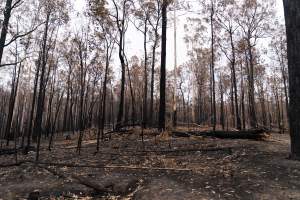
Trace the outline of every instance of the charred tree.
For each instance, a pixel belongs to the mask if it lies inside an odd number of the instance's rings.
[[[166,130],[165,129],[165,123],[166,103],[166,51],[167,23],[167,13],[168,1],[166,0],[164,0],[162,4],[162,36],[161,41],[162,39],[161,52],[161,65],[160,84],[160,95],[159,114],[159,129],[162,131]]]
[[[283,0],[285,14],[287,35],[288,53],[288,58],[289,80],[289,93],[290,97],[289,112],[290,127],[291,145],[291,157],[294,159],[300,159],[300,89],[299,91],[300,85],[300,39],[299,41],[300,35],[300,1],[296,0]]]

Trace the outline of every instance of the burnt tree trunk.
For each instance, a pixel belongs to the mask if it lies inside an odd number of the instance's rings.
[[[156,51],[158,44],[159,37],[158,30],[159,18],[155,27],[155,39],[154,44],[152,48],[152,58],[151,75],[151,80],[150,103],[150,118],[149,116],[150,121],[150,125],[153,126],[153,121],[154,115],[153,117],[154,109],[154,83],[155,69],[156,55]]]
[[[256,128],[257,124],[257,120],[255,106],[255,96],[254,77],[254,62],[252,46],[249,38],[247,41],[248,45],[249,66],[248,75],[249,91],[249,107],[250,121],[250,125],[252,128]],[[250,36],[248,37],[250,38]]]
[[[38,161],[39,157],[40,140],[41,138],[42,126],[44,107],[44,103],[46,86],[44,82],[45,80],[45,76],[47,61],[47,42],[49,26],[50,16],[51,12],[48,12],[46,18],[45,28],[44,32],[42,48],[41,59],[41,70],[39,88],[38,99],[37,104],[36,117],[34,127],[34,135],[37,136],[37,144],[36,161]]]
[[[224,89],[222,81],[222,78],[220,74],[220,86],[219,84],[220,96],[221,105],[220,108],[220,121],[222,126],[222,130],[226,129],[225,128],[225,123],[224,108]]]
[[[148,101],[147,102],[148,98],[148,63],[147,46],[147,35],[148,29],[147,25],[148,19],[148,13],[147,15],[144,23],[144,33],[143,31],[144,37],[144,73],[144,91],[143,108],[143,128],[146,128],[148,121]]]
[[[167,0],[164,0],[162,6],[162,36],[161,55],[161,65],[160,84],[160,95],[159,114],[159,128],[161,131],[165,130],[165,123],[166,103],[166,91],[165,93],[166,87],[166,51],[167,23],[167,10],[168,4]]]
[[[123,121],[124,111],[125,92],[126,70],[126,66],[125,62],[123,45],[124,41],[124,31],[125,22],[124,17],[120,25],[118,25],[120,38],[119,39],[119,51],[118,55],[120,60],[121,66],[121,85],[120,96],[119,109],[117,119],[116,129],[118,130],[120,127]],[[123,9],[125,9],[124,7]]]
[[[79,130],[80,132],[78,140],[77,149],[78,154],[80,155],[81,151],[81,148],[83,137],[85,126],[84,106],[84,102],[86,91],[86,71],[84,62],[84,58],[85,56],[83,51],[85,50],[82,41],[78,41],[78,51],[80,62],[80,92],[79,98],[80,96],[79,103]]]
[[[213,110],[212,108],[213,120],[212,118],[213,126],[213,130],[216,130],[216,103],[215,86],[215,60],[214,43],[214,23],[213,25],[214,21],[214,4],[212,0],[211,3],[211,14],[210,18],[211,22],[211,67],[212,85],[212,102]]]
[[[290,97],[289,112],[290,127],[291,145],[291,157],[294,159],[300,159],[300,89],[299,91],[300,85],[300,0],[284,0],[284,5],[286,24],[287,35],[288,51],[288,58],[289,80],[289,93]]]
[[[0,40],[0,65],[2,60],[4,48],[5,46],[6,38],[8,30],[9,22],[11,16],[12,6],[12,0],[7,0],[6,3],[4,13],[4,20],[3,20],[1,33]]]
[[[241,103],[241,107],[242,123],[242,129],[243,131],[246,127],[246,123],[245,110],[245,99],[244,84],[244,79],[243,68],[241,64],[241,101],[240,99]]]
[[[103,83],[103,88],[102,101],[100,107],[102,106],[101,120],[99,125],[100,125],[98,134],[97,139],[97,149],[96,147],[97,152],[99,151],[100,143],[100,134],[102,139],[103,139],[104,135],[104,131],[106,116],[106,108],[107,90],[107,82],[109,70],[109,63],[111,54],[109,48],[110,50],[110,44],[109,46],[107,42],[106,56],[106,60],[105,73]]]
[[[20,64],[18,69],[16,64],[14,70],[13,74],[12,87],[10,96],[9,103],[8,115],[6,124],[5,133],[7,141],[7,145],[8,147],[11,135],[11,131],[12,121],[14,113],[16,98],[18,89],[20,73],[21,69],[21,65]]]
[[[232,60],[231,64],[232,70],[232,77],[234,93],[235,108],[236,124],[236,128],[239,130],[241,130],[241,120],[239,112],[238,100],[238,96],[236,74],[236,61],[235,48],[233,38],[233,32],[230,28],[230,38],[232,53]]]

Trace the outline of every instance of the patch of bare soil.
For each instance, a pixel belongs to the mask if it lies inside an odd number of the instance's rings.
[[[99,152],[95,154],[96,146],[95,136],[87,131],[81,154],[76,153],[76,137],[71,135],[72,140],[65,140],[63,136],[56,137],[52,151],[48,151],[46,141],[44,141],[39,163],[34,163],[35,152],[31,152],[27,155],[18,154],[19,166],[6,166],[14,163],[14,155],[0,155],[0,199],[26,199],[30,195],[36,195],[43,199],[133,199],[137,200],[216,199],[300,199],[300,162],[288,160],[289,144],[289,135],[274,134],[264,141],[246,140],[228,140],[204,137],[173,138],[166,134],[158,137],[150,130],[144,131],[144,143],[141,137],[141,130],[133,130],[126,134],[112,134],[112,140],[103,141]]]

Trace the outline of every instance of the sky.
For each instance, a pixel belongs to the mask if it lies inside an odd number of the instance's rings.
[[[182,11],[180,11],[176,14],[178,15],[177,24],[177,61],[179,66],[184,63],[188,60],[186,44],[184,42],[184,38],[186,33],[184,30],[184,24],[186,23],[188,15]],[[126,54],[129,60],[132,56],[136,55],[142,58],[143,56],[143,37],[141,33],[136,30],[134,26],[130,26],[126,35]],[[173,23],[169,21],[169,29],[168,27],[167,34],[167,67],[170,71],[174,66],[174,32]],[[276,6],[277,16],[281,22],[284,20],[284,16],[283,9],[282,0],[271,0],[275,2]],[[74,8],[76,12],[80,13],[84,10],[85,6],[85,0],[74,0]],[[78,25],[82,19],[80,16],[73,18],[74,23],[78,26]],[[173,16],[173,12],[168,12],[170,21]],[[116,57],[113,62],[117,64],[118,59]]]
[[[143,49],[143,36],[141,32],[137,31],[133,25],[131,25],[128,30],[126,34],[126,54],[129,60],[132,56],[136,55],[142,59],[144,54]],[[186,33],[184,30],[184,24],[186,23],[188,15],[182,11],[178,11],[177,28],[177,59],[178,65],[183,65],[187,60],[188,62],[187,49],[184,39]],[[71,26],[74,30],[80,31],[82,28],[82,24],[86,24],[87,19],[83,17],[83,13],[86,7],[86,0],[73,0],[74,12],[71,16]],[[167,31],[167,69],[171,71],[174,67],[174,31],[173,26],[171,21],[173,17],[173,12],[169,12],[169,27]],[[283,9],[282,0],[271,0],[276,2],[277,17],[278,17],[280,21],[284,21],[284,16]],[[10,78],[7,76],[7,72],[3,68],[0,71],[0,80],[6,80]],[[115,67],[119,65],[119,61],[116,54],[113,59],[113,64]],[[117,74],[120,70],[116,70]],[[193,0],[194,3],[198,0]],[[186,1],[192,1],[188,0]]]

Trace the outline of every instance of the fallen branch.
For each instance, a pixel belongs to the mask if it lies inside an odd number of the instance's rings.
[[[110,185],[101,185],[97,183],[95,183],[86,178],[74,175],[71,175],[70,177],[62,173],[59,173],[58,170],[51,169],[51,168],[40,165],[37,166],[39,167],[46,170],[51,173],[60,178],[68,180],[74,182],[74,180],[78,183],[87,187],[91,188],[98,193],[102,194],[111,192],[111,190],[109,189],[107,189],[111,187],[111,183]]]

